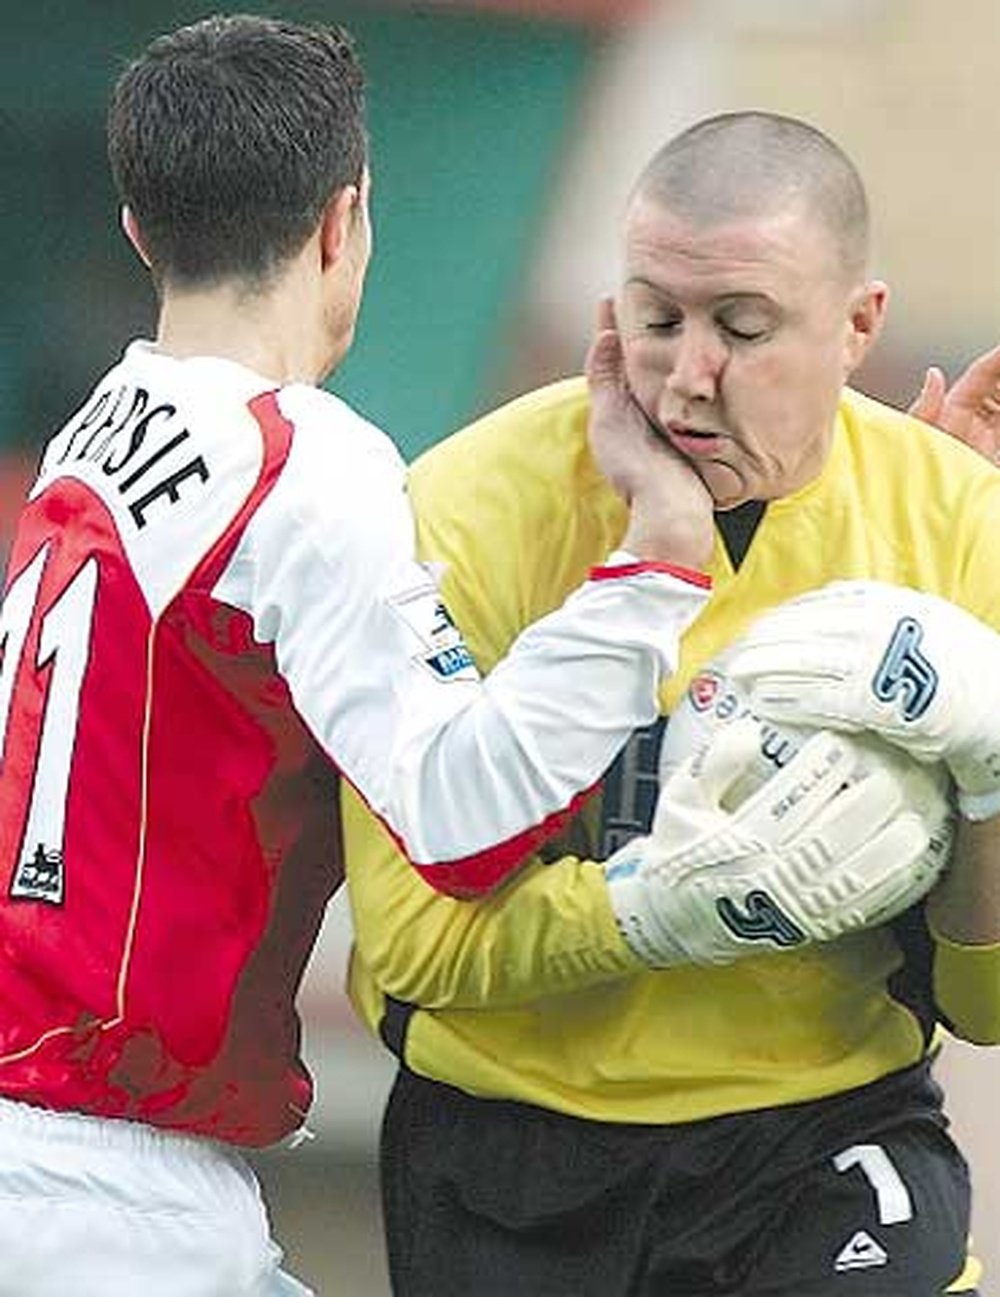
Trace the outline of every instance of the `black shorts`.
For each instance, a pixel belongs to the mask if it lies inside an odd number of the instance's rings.
[[[939,1297],[964,1269],[969,1222],[969,1182],[966,1164],[948,1135],[937,1086],[922,1066],[833,1099],[671,1127],[623,1125],[580,1120],[516,1103],[482,1100],[402,1071],[396,1079],[382,1130],[382,1185],[390,1273],[395,1297],[791,1297]]]

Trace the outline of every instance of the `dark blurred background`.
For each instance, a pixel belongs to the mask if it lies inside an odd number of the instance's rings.
[[[618,215],[637,171],[662,140],[700,115],[733,107],[764,106],[808,118],[840,140],[867,176],[876,222],[879,272],[894,289],[889,328],[858,385],[897,403],[910,399],[929,360],[956,372],[969,357],[1000,339],[1000,134],[994,124],[1000,9],[992,0],[707,0],[404,0],[222,5],[144,0],[19,0],[6,6],[0,72],[0,545],[41,444],[129,340],[152,329],[155,305],[146,278],[120,235],[102,140],[105,94],[124,61],[156,33],[223,8],[345,23],[357,38],[369,75],[376,247],[358,341],[331,386],[388,429],[408,457],[500,399],[580,367],[596,297],[616,280]],[[291,1266],[323,1294],[387,1297],[372,1160],[390,1061],[356,1026],[341,990],[350,928],[340,902],[333,909],[306,987],[307,1047],[321,1089],[309,1142],[257,1159]],[[991,1112],[1000,1078],[1000,1054],[954,1046],[946,1054],[944,1073],[976,1177],[978,1247],[1000,1275],[1000,1134]]]

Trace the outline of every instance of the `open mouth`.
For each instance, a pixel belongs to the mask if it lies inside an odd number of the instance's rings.
[[[699,458],[711,457],[721,451],[725,441],[723,436],[713,431],[705,430],[674,422],[669,422],[664,429],[665,436],[673,447],[686,457]]]

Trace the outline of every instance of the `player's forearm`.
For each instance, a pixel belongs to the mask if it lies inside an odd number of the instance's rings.
[[[946,874],[935,888],[928,901],[928,914],[935,931],[949,941],[965,945],[990,945],[1000,943],[1000,815],[987,820],[975,822],[962,819],[959,824],[953,860]]]
[[[509,887],[478,901],[461,901],[436,893],[425,885],[349,789],[343,799],[349,887],[356,943],[362,958],[381,990],[403,1001],[429,1007],[468,1008],[510,1006],[618,979],[643,967],[618,934],[600,866],[569,857],[553,865],[529,864]]]
[[[1000,817],[975,823],[964,821],[960,826],[954,859],[948,872],[929,897],[927,915],[935,941],[934,986],[936,1003],[955,1035],[977,1044],[1000,1044]]]
[[[700,573],[644,561],[617,552],[557,609],[523,631],[462,713],[453,715],[445,728],[430,711],[410,726],[408,746],[386,773],[382,800],[368,792],[368,801],[406,840],[410,857],[427,882],[439,890],[458,896],[482,895],[515,871],[544,832],[548,836],[603,774],[632,733],[657,719],[659,683],[677,668],[681,637],[709,600],[710,581]]]

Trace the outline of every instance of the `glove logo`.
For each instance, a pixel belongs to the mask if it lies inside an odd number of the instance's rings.
[[[779,906],[768,893],[759,888],[747,893],[742,912],[729,897],[717,897],[715,904],[716,911],[723,923],[736,938],[748,941],[768,941],[779,947],[788,948],[806,943],[806,934]]]
[[[696,711],[703,712],[711,708],[722,688],[722,681],[718,675],[710,672],[704,672],[693,679],[689,687],[689,696],[692,704]]]
[[[936,693],[938,682],[938,673],[919,647],[923,637],[922,625],[911,617],[904,617],[899,620],[872,681],[873,692],[880,701],[888,703],[900,700],[903,719],[909,722],[917,720],[926,712]]]

